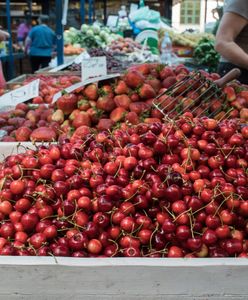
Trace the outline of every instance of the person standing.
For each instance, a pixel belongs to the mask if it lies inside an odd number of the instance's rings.
[[[241,76],[237,79],[244,84],[248,84],[248,0],[226,0],[224,7],[224,14],[221,21],[216,37],[215,50],[221,54],[221,60],[219,65],[218,72],[222,77],[231,70],[238,67],[241,71]]]
[[[24,47],[24,44],[30,30],[31,30],[31,26],[29,25],[27,20],[24,20],[24,21],[20,23],[17,29],[17,40],[18,44],[22,47]]]
[[[54,32],[48,25],[49,17],[45,15],[41,15],[38,20],[39,25],[32,28],[28,35],[26,42],[26,47],[29,48],[28,53],[30,57],[31,67],[33,73],[40,68],[44,68],[48,66],[51,60],[53,51],[55,47],[56,41],[56,36]]]

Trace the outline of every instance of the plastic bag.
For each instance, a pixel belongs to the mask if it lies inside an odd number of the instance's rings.
[[[137,22],[136,21],[135,26],[138,28],[142,30],[147,28],[158,29],[160,28],[160,23],[152,23],[148,21],[144,20],[142,20]]]
[[[145,20],[152,23],[159,23],[160,21],[160,13],[156,11],[152,10],[150,10],[148,6],[143,7],[133,12],[129,15],[130,20],[135,23],[142,20]]]

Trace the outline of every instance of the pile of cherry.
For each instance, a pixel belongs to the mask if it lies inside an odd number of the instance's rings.
[[[144,124],[94,134],[86,128],[84,136],[73,141],[63,140],[57,145],[41,146],[34,150],[26,149],[24,153],[9,156],[0,165],[0,255],[23,255],[89,257],[248,257],[248,126],[242,127],[237,120],[226,120],[220,123],[215,120],[206,118],[195,119],[188,113],[175,122]]]

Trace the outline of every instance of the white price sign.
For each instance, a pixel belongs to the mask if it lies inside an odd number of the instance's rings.
[[[82,61],[82,59],[86,59],[91,57],[90,56],[87,52],[88,51],[86,51],[82,52],[82,53],[71,60],[67,62],[66,63],[52,69],[48,71],[50,73],[57,72],[67,68],[68,67],[74,63],[76,64],[80,64]]]
[[[35,97],[39,96],[39,85],[40,81],[41,80],[37,79],[19,88],[7,93],[0,97],[0,107],[3,107],[9,105],[14,106],[18,104],[18,103],[22,103],[31,99]]]
[[[104,56],[100,57],[92,57],[87,59],[83,59],[82,62],[81,78],[82,82],[84,82],[91,78],[95,78],[108,75],[107,74],[107,64],[106,57]]]

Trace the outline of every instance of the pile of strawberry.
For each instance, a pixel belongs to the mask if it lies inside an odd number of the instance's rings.
[[[70,136],[75,133],[79,134],[83,125],[100,130],[107,130],[119,127],[123,124],[136,125],[141,122],[150,123],[163,121],[164,116],[153,104],[155,98],[176,83],[184,79],[189,73],[186,67],[182,65],[175,67],[162,66],[157,64],[142,64],[130,68],[124,75],[117,79],[91,84],[72,93],[61,96],[55,104],[51,104],[54,93],[78,81],[79,77],[71,76],[65,76],[57,78],[47,77],[41,77],[41,87],[40,96],[33,99],[33,103],[50,103],[48,108],[43,105],[32,107],[26,104],[20,104],[12,111],[5,113],[0,113],[0,128],[7,133],[2,141],[47,141],[56,140],[61,136]],[[175,102],[173,98],[165,95],[157,100],[163,102],[164,112],[169,113],[173,110],[172,118],[178,117],[179,110],[175,110],[175,105],[184,110],[194,110],[195,115],[203,115],[217,112],[216,119],[222,119],[229,117],[235,118],[240,117],[246,122],[248,118],[248,93],[247,88],[236,83],[232,83],[223,89],[224,97],[220,98],[214,97],[207,102],[207,111],[204,105],[200,106],[198,101],[199,95],[194,88],[188,90],[185,85],[186,93]],[[202,72],[208,79],[215,80],[219,78],[219,74],[210,74]]]

